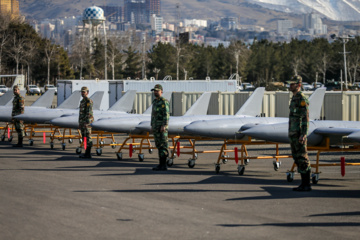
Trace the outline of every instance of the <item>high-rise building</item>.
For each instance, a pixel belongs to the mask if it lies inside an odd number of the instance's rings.
[[[234,30],[238,28],[238,18],[236,17],[228,17],[224,18],[221,18],[220,22],[220,26],[225,29],[230,30]]]
[[[293,27],[293,21],[291,20],[278,20],[277,23],[277,30],[278,34],[285,34],[289,32]]]
[[[0,0],[0,14],[8,14],[12,16],[19,16],[19,1],[17,0]]]
[[[159,0],[146,0],[146,13],[149,18],[148,22],[149,20],[149,23],[151,18],[155,13],[155,15],[160,16],[161,12],[161,1]]]
[[[163,18],[155,15],[154,13],[151,18],[151,28],[156,34],[160,34],[163,30],[162,26],[163,24]]]
[[[125,22],[129,22],[132,24],[137,24],[144,23],[148,22],[148,19],[146,15],[146,4],[145,0],[125,0],[124,5]]]
[[[325,25],[323,25],[322,20],[319,14],[313,13],[309,14],[304,15],[304,21],[303,19],[304,28],[310,32],[310,33],[319,34],[327,34],[327,26]]]
[[[104,16],[105,16],[107,21],[114,23],[121,22],[123,21],[123,11],[122,7],[118,6],[98,6],[104,10]]]
[[[125,0],[124,3],[124,20],[133,24],[149,23],[151,22],[151,18],[154,14],[158,16],[160,16],[161,10],[161,1],[159,0]]]

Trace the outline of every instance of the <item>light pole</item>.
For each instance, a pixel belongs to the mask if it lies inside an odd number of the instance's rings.
[[[342,40],[343,44],[343,48],[344,64],[344,71],[345,81],[345,85],[346,89],[348,88],[347,75],[347,70],[346,57],[346,53],[347,55],[345,44],[346,46],[346,44],[350,39],[354,39],[356,37],[352,36],[348,35],[348,36],[337,37],[336,34],[332,34],[330,37],[335,40],[335,39],[339,39]]]

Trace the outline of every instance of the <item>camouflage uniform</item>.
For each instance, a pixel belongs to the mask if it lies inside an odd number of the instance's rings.
[[[87,139],[87,146],[91,147],[92,145],[91,132],[91,125],[89,124],[93,123],[94,119],[93,114],[93,102],[90,98],[86,97],[85,97],[81,100],[79,110],[79,128],[81,132],[82,138],[86,137]]]
[[[15,94],[13,100],[12,117],[19,115],[24,113],[25,99],[19,94]],[[18,139],[22,139],[25,135],[23,121],[13,118],[12,119],[12,121],[15,127],[16,131],[18,135]]]
[[[158,148],[159,158],[166,157],[169,155],[168,150],[168,133],[169,111],[169,104],[168,100],[163,97],[158,98],[160,99],[155,98],[152,103],[151,125],[152,127],[155,143],[156,147]],[[165,127],[165,131],[164,132],[160,132],[161,125]]]
[[[289,108],[290,109],[289,120],[289,137],[291,148],[293,158],[298,168],[298,173],[305,173],[310,171],[311,167],[310,162],[307,151],[307,138],[306,138],[309,126],[309,109],[308,111],[309,102],[305,95],[300,91],[292,97]],[[300,143],[299,140],[300,136],[305,136],[305,139],[303,143]],[[296,82],[301,84],[301,80]]]

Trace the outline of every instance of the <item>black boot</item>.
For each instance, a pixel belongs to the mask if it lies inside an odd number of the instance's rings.
[[[91,159],[92,158],[91,154],[91,150],[92,146],[88,146],[86,149],[85,154],[82,154],[78,157],[81,158],[86,158]]]
[[[166,171],[167,169],[167,163],[166,165],[167,156],[163,156],[161,157],[160,157],[159,161],[159,165],[153,168],[153,171]]]
[[[23,137],[19,137],[18,139],[18,143],[12,146],[15,147],[23,147]]]
[[[312,189],[310,183],[310,175],[311,171],[310,170],[305,173],[301,173],[301,177],[302,181],[299,187],[295,188],[293,188],[293,191],[311,191]]]

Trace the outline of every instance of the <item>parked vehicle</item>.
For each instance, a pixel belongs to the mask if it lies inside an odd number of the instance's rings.
[[[247,91],[251,91],[255,90],[255,86],[250,83],[247,83],[246,82],[242,83],[239,87],[238,85],[238,90],[240,91],[244,90]]]
[[[39,87],[35,85],[28,85],[27,88],[27,92],[29,95],[40,94],[41,94],[41,91]]]
[[[314,83],[316,82],[312,83],[312,86],[315,88],[319,88],[323,87],[323,84],[319,82]]]
[[[353,87],[360,88],[360,82],[354,82],[353,85]]]
[[[306,82],[302,82],[302,87],[304,90],[305,91],[310,91],[314,89],[314,87],[308,83]]]
[[[9,88],[4,85],[0,85],[0,93],[5,93],[10,90],[9,89]]]
[[[45,85],[44,88],[44,92],[45,92],[50,89],[56,90],[55,91],[55,96],[57,93],[57,87],[56,87],[53,85]]]

